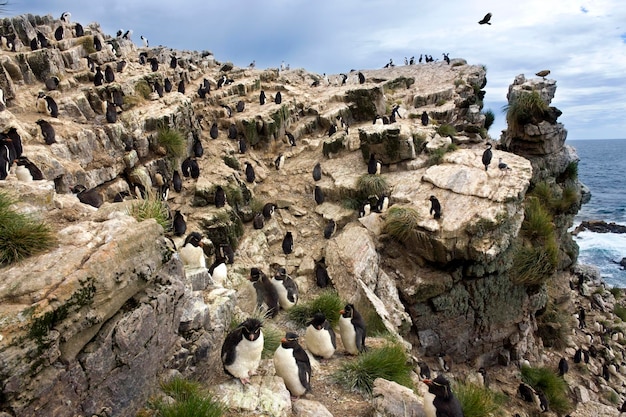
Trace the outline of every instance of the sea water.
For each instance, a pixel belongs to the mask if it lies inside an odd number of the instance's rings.
[[[586,185],[591,191],[591,200],[582,206],[574,221],[574,227],[578,226],[583,220],[602,220],[619,224],[626,225],[626,139],[600,140],[589,140],[566,141],[569,145],[575,148],[580,159],[578,166],[578,175],[579,181]],[[603,278],[608,285],[626,288],[626,271],[620,267],[619,262],[626,254],[626,234],[604,233],[597,233],[585,231],[574,237],[580,249],[578,262],[597,266]]]

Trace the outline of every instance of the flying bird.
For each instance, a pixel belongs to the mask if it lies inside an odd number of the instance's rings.
[[[483,19],[478,22],[481,25],[486,24],[491,25],[490,20],[492,16],[492,14],[491,13],[487,13],[483,18]]]

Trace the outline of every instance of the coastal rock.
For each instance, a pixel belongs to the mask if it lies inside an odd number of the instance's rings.
[[[421,402],[411,389],[400,385],[394,382],[385,380],[381,378],[374,379],[374,386],[372,391],[374,407],[375,408],[374,415],[378,417],[401,417],[405,416],[424,417],[427,415],[425,412]]]

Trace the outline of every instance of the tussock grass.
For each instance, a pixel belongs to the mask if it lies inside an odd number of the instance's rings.
[[[152,94],[152,89],[146,80],[142,79],[135,84],[134,89],[138,96],[142,97],[145,100],[149,99],[151,92]]]
[[[0,265],[6,265],[17,262],[30,256],[49,250],[56,242],[55,234],[47,224],[28,215],[16,212],[9,207],[15,202],[5,193],[0,192]]]
[[[515,131],[521,130],[525,124],[541,120],[548,109],[548,105],[543,100],[537,91],[533,91],[531,92],[522,92],[513,100],[509,104],[504,106],[502,110],[506,112],[506,119],[509,126]]]
[[[572,321],[571,316],[564,311],[557,308],[557,307],[550,303],[547,307],[544,313],[537,317],[538,328],[537,333],[541,338],[544,344],[544,346],[559,349],[563,349],[567,347],[568,339],[572,326]]]
[[[288,318],[296,323],[303,328],[308,320],[309,321],[315,313],[322,312],[326,317],[332,326],[337,326],[340,314],[339,311],[345,306],[338,294],[334,290],[328,289],[320,293],[320,295],[313,299],[307,302],[300,302],[288,311]]]
[[[186,145],[185,140],[183,136],[179,131],[172,129],[168,127],[163,127],[158,130],[157,142],[166,149],[168,155],[175,157],[182,157],[186,152]]]
[[[414,234],[418,227],[418,222],[420,221],[420,217],[417,211],[410,207],[395,205],[388,210],[383,227],[384,232],[388,234],[397,240],[403,243],[407,242]]]
[[[415,148],[416,154],[420,154],[423,149],[426,142],[426,136],[423,134],[417,133],[413,133],[412,136],[413,143]],[[418,114],[418,118],[421,117]]]
[[[237,205],[243,205],[244,201],[243,193],[240,187],[232,184],[228,184],[228,185],[223,187],[228,202],[231,207],[235,207]]]
[[[458,382],[453,385],[453,391],[461,404],[464,416],[467,417],[482,417],[491,415],[495,416],[504,415],[502,408],[505,399],[494,392],[484,387],[471,383],[462,383]]]
[[[449,124],[443,124],[439,126],[438,125],[437,132],[438,134],[443,137],[454,137],[457,133],[456,128],[453,126]]]
[[[577,180],[578,178],[578,163],[577,161],[573,161],[568,164],[568,165],[565,170],[561,175],[561,179],[562,181],[569,180]]]
[[[156,193],[149,191],[146,199],[140,199],[134,202],[133,203],[128,210],[128,214],[130,215],[140,222],[150,218],[154,219],[162,226],[165,231],[169,231],[172,227],[172,223],[167,206]]]
[[[568,386],[564,379],[560,377],[553,371],[547,368],[536,368],[523,366],[521,370],[523,381],[531,386],[536,390],[542,390],[548,400],[551,411],[555,412],[559,415],[564,415],[571,411],[573,407],[568,397]]]
[[[626,307],[624,307],[618,304],[615,304],[613,311],[614,314],[618,317],[624,322],[626,322]]]
[[[169,396],[174,399],[174,402],[170,402],[163,399],[154,400],[149,403],[149,407],[156,411],[158,417],[219,417],[223,415],[226,408],[209,394],[203,391],[199,383],[178,378],[174,378],[161,384],[161,389]]]
[[[78,43],[82,46],[86,54],[91,54],[97,52],[95,48],[94,42],[92,36],[83,36],[79,41]]]
[[[238,159],[231,155],[224,155],[222,159],[227,166],[235,170],[240,171],[241,169],[241,165],[238,160]]]
[[[354,360],[344,363],[333,375],[334,380],[348,389],[359,391],[370,396],[372,392],[374,380],[377,378],[383,378],[413,389],[413,385],[410,375],[412,367],[408,360],[407,354],[402,347],[396,344],[390,344],[380,348],[373,348],[361,354]]]
[[[539,182],[534,187],[530,193],[530,195],[535,196],[541,203],[545,207],[553,214],[559,214],[566,213],[577,207],[579,201],[579,197],[577,187],[573,184],[568,185],[563,188],[557,184],[551,185],[545,182]]]
[[[538,198],[531,198],[526,201],[525,210],[525,218],[522,225],[522,231],[526,237],[532,240],[539,239],[545,241],[554,235],[554,226],[552,222],[552,217],[548,211],[544,207]]]
[[[485,117],[484,128],[488,130],[493,124],[495,120],[495,116],[494,112],[490,109],[489,109],[484,112]]]
[[[359,195],[366,199],[369,196],[374,195],[379,196],[386,193],[389,194],[389,186],[385,178],[380,175],[375,175],[365,174],[358,178],[357,187]]]
[[[511,280],[517,284],[532,285],[538,285],[543,283],[555,270],[557,264],[558,248],[555,243],[544,247],[530,245],[521,247],[517,249],[514,255],[511,271]]]
[[[613,287],[609,289],[609,292],[614,296],[616,300],[618,300],[622,297],[623,293],[622,289],[617,287]]]

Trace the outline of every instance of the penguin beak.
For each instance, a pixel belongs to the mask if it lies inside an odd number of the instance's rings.
[[[421,381],[425,383],[425,384],[430,386],[432,384],[432,380],[428,379],[424,379]]]
[[[340,313],[342,316],[345,312],[346,311],[342,309],[341,311],[340,309]]]
[[[283,343],[287,342],[287,339],[286,338],[282,338],[281,341],[281,343]]]

